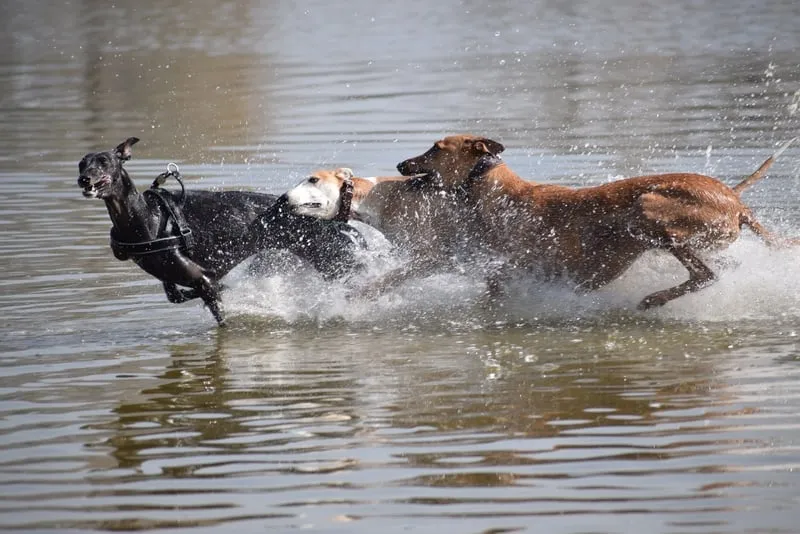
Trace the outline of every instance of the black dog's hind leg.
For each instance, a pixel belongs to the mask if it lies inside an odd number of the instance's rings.
[[[194,289],[190,289],[186,290],[179,288],[176,284],[168,282],[162,282],[165,293],[169,302],[179,304],[200,297],[198,291]]]

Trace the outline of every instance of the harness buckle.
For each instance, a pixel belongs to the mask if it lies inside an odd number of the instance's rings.
[[[178,182],[181,187],[181,194],[179,201],[183,200],[185,193],[185,188],[179,168],[177,164],[173,162],[167,163],[167,170],[156,177],[151,185],[151,189],[157,189],[165,184],[168,178],[173,177]]]

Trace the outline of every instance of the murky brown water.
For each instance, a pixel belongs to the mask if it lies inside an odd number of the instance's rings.
[[[64,532],[84,530],[398,532],[797,532],[800,485],[800,251],[770,251],[748,235],[714,263],[722,278],[716,285],[655,312],[634,312],[642,296],[685,275],[668,257],[645,257],[626,276],[598,293],[581,297],[559,288],[520,284],[499,314],[488,314],[477,304],[482,283],[458,272],[415,281],[372,303],[347,303],[341,289],[306,271],[279,273],[255,280],[234,272],[224,302],[235,315],[230,328],[221,331],[199,304],[170,305],[154,280],[112,256],[107,245],[108,217],[102,204],[82,198],[75,184],[77,160],[88,151],[113,146],[132,134],[142,139],[128,168],[142,188],[170,161],[178,162],[191,187],[246,187],[281,193],[314,168],[347,165],[363,175],[385,174],[447,132],[480,132],[507,144],[506,160],[525,177],[578,185],[651,171],[684,170],[711,173],[731,182],[750,172],[782,141],[800,133],[800,3],[735,4],[723,2],[421,2],[131,2],[6,1],[0,3],[0,346],[0,528],[11,531]],[[767,226],[800,236],[800,148],[794,146],[746,198]]]

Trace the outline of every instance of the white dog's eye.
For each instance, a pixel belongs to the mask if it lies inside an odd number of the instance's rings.
[[[319,182],[319,178],[314,176],[312,176],[308,178],[308,182],[312,184]]]

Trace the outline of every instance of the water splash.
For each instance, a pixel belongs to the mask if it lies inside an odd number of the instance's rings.
[[[668,253],[650,252],[641,257],[623,276],[599,290],[585,294],[576,293],[567,284],[545,283],[523,277],[508,282],[505,297],[495,306],[487,306],[485,278],[469,268],[412,279],[374,299],[355,298],[363,281],[373,280],[402,263],[403,259],[392,255],[387,243],[369,254],[367,271],[350,281],[328,282],[308,267],[279,268],[265,276],[240,276],[226,296],[226,305],[232,314],[293,324],[302,323],[322,324],[341,321],[381,328],[390,325],[453,325],[464,328],[501,324],[591,321],[613,319],[717,322],[732,321],[794,321],[800,318],[800,248],[770,249],[754,237],[746,234],[727,250],[707,256],[707,260],[719,277],[717,282],[701,291],[679,298],[660,309],[639,312],[635,306],[649,293],[684,282],[687,276],[685,269]]]

